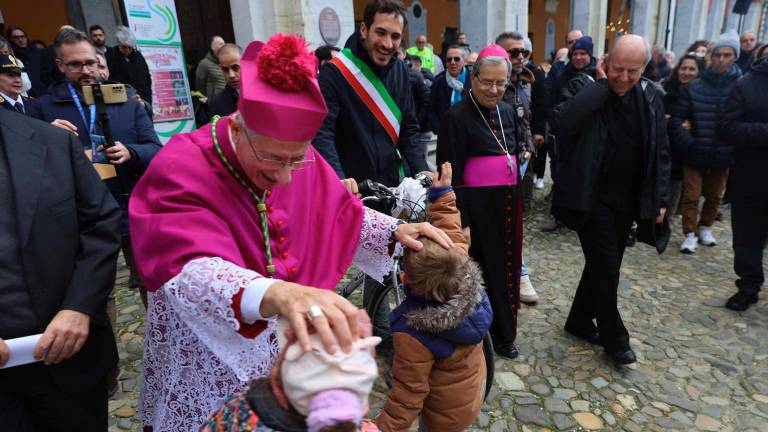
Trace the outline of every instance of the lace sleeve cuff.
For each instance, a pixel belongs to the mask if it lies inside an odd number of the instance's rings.
[[[393,233],[397,230],[398,219],[394,218],[366,207],[365,209],[359,243],[354,259],[353,264],[366,274],[380,282],[390,271],[394,264],[393,257],[402,254],[402,245],[396,244],[394,255],[390,254],[389,247],[391,243]]]

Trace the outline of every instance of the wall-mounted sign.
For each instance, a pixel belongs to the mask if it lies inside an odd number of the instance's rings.
[[[321,36],[326,44],[335,46],[339,42],[341,33],[341,27],[340,20],[335,10],[327,6],[326,8],[322,9],[319,15],[319,28]]]
[[[194,116],[182,46],[174,0],[123,0],[128,20],[128,25],[136,35],[139,48],[146,60],[152,77],[154,123],[155,129],[162,142],[167,142],[173,134],[194,130]]]

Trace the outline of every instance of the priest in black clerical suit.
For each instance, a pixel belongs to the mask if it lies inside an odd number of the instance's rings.
[[[598,62],[595,78],[582,73],[571,80],[564,92],[565,100],[554,109],[551,124],[556,134],[564,137],[559,164],[559,177],[553,189],[553,214],[570,228],[577,231],[585,259],[585,265],[565,327],[566,331],[593,344],[600,344],[617,364],[632,364],[637,359],[630,345],[630,336],[618,310],[618,288],[621,264],[632,222],[638,222],[638,239],[663,251],[668,240],[668,227],[665,216],[669,193],[670,159],[662,91],[652,82],[640,78],[650,58],[647,42],[637,35],[624,35],[616,42],[610,54]]]
[[[437,165],[450,161],[453,167],[453,183],[457,196],[457,202],[462,218],[462,225],[469,228],[471,241],[469,253],[480,264],[494,315],[490,331],[496,353],[508,358],[517,358],[518,352],[515,346],[520,280],[522,233],[522,211],[520,198],[518,160],[523,145],[517,139],[517,118],[512,107],[501,100],[509,82],[511,67],[507,52],[497,45],[491,45],[480,53],[471,73],[471,90],[443,116],[437,142]]]

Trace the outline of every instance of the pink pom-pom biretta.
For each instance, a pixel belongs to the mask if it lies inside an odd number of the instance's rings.
[[[241,93],[238,103],[238,109],[247,125],[251,130],[282,141],[309,141],[315,136],[327,114],[327,108],[316,79],[316,60],[313,54],[308,51],[306,41],[299,36],[293,35],[277,34],[266,43],[258,41],[251,42],[246,48],[241,59]]]
[[[294,92],[303,90],[308,84],[310,79],[315,78],[317,67],[317,58],[307,50],[308,43],[300,36],[278,33],[270,38],[267,44],[262,48],[257,59],[259,76],[264,81],[282,90]]]

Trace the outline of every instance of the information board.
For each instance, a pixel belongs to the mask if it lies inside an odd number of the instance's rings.
[[[191,95],[175,7],[173,0],[123,0],[129,26],[136,36],[139,49],[146,60],[152,77],[153,108],[155,129],[163,142],[167,142],[174,133],[192,131],[195,126]]]

